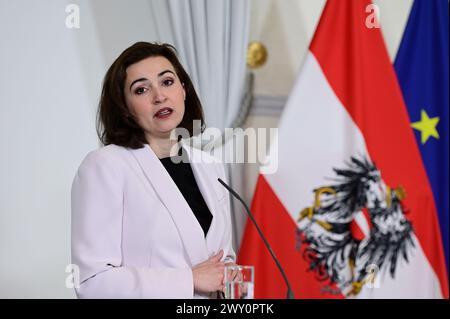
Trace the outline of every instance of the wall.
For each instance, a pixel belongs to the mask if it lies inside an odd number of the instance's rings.
[[[65,288],[66,265],[70,263],[70,188],[76,169],[87,152],[98,147],[94,121],[102,79],[108,65],[127,46],[139,40],[155,40],[148,1],[144,0],[133,0],[133,6],[121,0],[69,1],[55,0],[37,1],[15,0],[0,0],[0,143],[2,150],[0,167],[0,298],[70,298],[74,296],[73,290]],[[66,6],[70,3],[77,3],[80,9],[80,29],[66,29]]]

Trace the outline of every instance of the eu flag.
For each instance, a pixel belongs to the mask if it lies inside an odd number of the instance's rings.
[[[448,0],[414,0],[410,15],[398,53],[395,62],[395,67],[399,81],[408,110],[412,128],[415,133],[416,139],[433,193],[438,214],[448,274],[449,256],[449,5]]]

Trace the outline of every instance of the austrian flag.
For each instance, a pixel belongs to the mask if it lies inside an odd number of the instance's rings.
[[[366,8],[372,4],[370,0],[328,0],[298,78],[292,91],[279,124],[277,143],[271,145],[268,160],[273,156],[278,157],[278,171],[273,174],[260,174],[252,204],[252,211],[286,272],[296,298],[448,298],[448,282],[440,232],[433,195],[415,138],[394,69],[387,53],[380,29],[368,26]],[[281,276],[251,223],[247,223],[237,263],[255,265],[255,298],[285,298],[286,289]]]

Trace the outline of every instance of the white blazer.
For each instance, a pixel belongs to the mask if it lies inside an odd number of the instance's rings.
[[[223,165],[204,152],[182,144],[188,154],[192,169],[200,190],[213,217],[206,239],[199,223],[180,191],[162,164],[148,144],[143,148],[135,150],[114,145],[110,145],[89,153],[80,166],[72,184],[72,262],[79,270],[79,287],[75,289],[78,298],[206,298],[214,296],[194,294],[193,285],[192,267],[204,261],[223,248],[225,262],[235,262],[235,254],[232,248],[232,239],[229,192],[216,180],[220,178],[226,180]]]

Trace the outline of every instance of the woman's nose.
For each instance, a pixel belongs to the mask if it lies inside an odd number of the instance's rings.
[[[153,98],[154,105],[155,104],[159,104],[164,102],[168,99],[167,98],[162,89],[163,88],[155,88],[153,92],[154,93]]]

